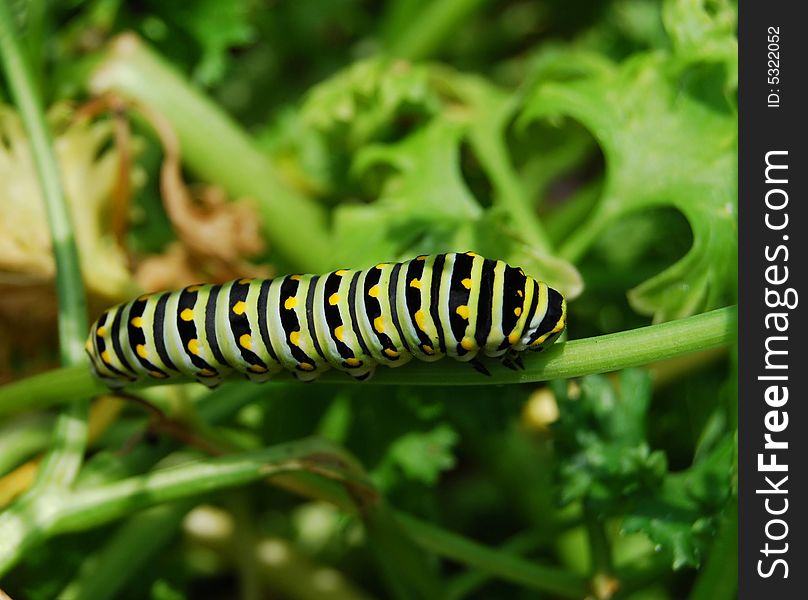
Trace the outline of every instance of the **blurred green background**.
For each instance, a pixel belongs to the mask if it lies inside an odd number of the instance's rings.
[[[8,1],[7,27],[14,30],[47,113],[89,303],[88,318],[139,293],[202,281],[366,266],[427,253],[470,250],[517,265],[568,295],[570,339],[585,338],[686,317],[735,303],[737,280],[737,5],[729,0],[498,1],[474,0],[122,1]],[[650,353],[647,367],[565,381],[496,387],[231,384],[209,393],[196,383],[138,391],[149,407],[108,397],[95,401],[89,414],[90,444],[75,489],[98,489],[94,502],[120,511],[115,522],[87,509],[62,529],[31,525],[30,544],[8,563],[0,587],[14,598],[284,598],[550,598],[719,599],[736,597],[736,353],[715,350],[659,363]],[[58,365],[56,274],[45,208],[26,130],[16,108],[8,71],[0,92],[0,383],[49,372]],[[117,482],[211,454],[274,461],[259,452],[285,442],[307,459],[290,474],[233,487],[217,474],[144,512],[103,494]],[[29,411],[0,419],[0,506],[5,507],[31,485],[39,456],[50,444],[55,412]],[[304,439],[314,435],[330,442],[312,452]],[[33,487],[34,504],[48,491]]]

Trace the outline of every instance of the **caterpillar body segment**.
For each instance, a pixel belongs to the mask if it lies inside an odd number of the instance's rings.
[[[146,378],[162,379],[193,378],[211,387],[235,371],[259,383],[286,369],[304,382],[333,367],[361,380],[370,377],[378,364],[393,367],[403,366],[413,358],[429,362],[448,356],[460,361],[471,361],[478,370],[487,371],[477,359],[481,355],[500,358],[506,366],[520,365],[519,352],[544,349],[560,335],[566,325],[566,304],[562,294],[525,274],[521,269],[468,252],[421,256],[402,263],[385,263],[363,270],[339,270],[322,275],[292,275],[270,279],[240,279],[220,285],[193,285],[177,291],[148,294],[106,310],[92,326],[86,347],[94,374],[113,388]]]

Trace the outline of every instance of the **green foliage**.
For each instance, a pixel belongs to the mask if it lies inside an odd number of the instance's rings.
[[[521,118],[527,122],[539,118],[574,117],[590,130],[602,148],[606,162],[605,187],[595,210],[562,247],[561,255],[575,259],[581,256],[596,236],[629,213],[669,204],[682,212],[693,230],[693,245],[685,257],[630,292],[631,305],[641,313],[652,314],[657,321],[680,317],[724,304],[734,296],[737,237],[737,198],[735,164],[737,145],[734,72],[737,59],[730,27],[732,11],[727,8],[710,17],[704,7],[694,3],[668,2],[666,25],[675,45],[672,51],[658,50],[638,53],[618,65],[590,51],[577,55],[553,54],[539,64],[537,82]],[[685,13],[701,24],[694,33],[681,24]]]
[[[408,365],[360,386],[331,376],[307,387],[283,380],[262,387],[236,382],[210,392],[194,384],[133,390],[167,416],[132,401],[112,411],[105,428],[86,448],[80,410],[53,426],[55,405],[97,393],[84,371],[58,370],[0,389],[0,477],[46,451],[56,473],[66,464],[68,477],[25,495],[0,515],[2,585],[13,597],[68,598],[242,596],[325,597],[313,585],[326,580],[336,599],[376,597],[584,598],[605,575],[639,596],[673,600],[693,589],[712,590],[736,560],[730,534],[735,524],[737,353],[657,362],[693,350],[727,345],[733,309],[699,315],[736,299],[737,8],[733,0],[552,0],[546,1],[400,0],[372,6],[361,0],[142,2],[94,1],[27,5],[21,12],[32,69],[46,99],[83,101],[88,93],[109,92],[161,115],[182,145],[183,176],[191,182],[222,186],[228,198],[250,197],[267,240],[266,262],[277,271],[357,267],[433,252],[472,250],[513,263],[564,291],[569,299],[569,343],[525,360],[526,370],[513,373],[494,364],[490,380],[461,363]],[[176,241],[158,177],[165,150],[147,124],[134,118],[134,212],[149,213],[142,225],[129,227],[126,251],[135,263]],[[112,118],[70,125],[71,142],[104,163],[104,190],[112,190],[118,153]],[[110,191],[75,222],[91,219],[97,239],[114,205]],[[540,379],[622,369],[615,377],[598,375],[537,385]],[[111,36],[134,29],[146,43],[111,45]],[[212,506],[227,519],[198,524],[199,506]],[[63,179],[88,185],[74,163],[65,163]],[[33,174],[17,168],[22,190],[39,185]],[[15,125],[8,148],[23,148],[24,133]],[[92,268],[82,267],[89,289],[99,288]],[[59,274],[80,290],[77,268]],[[0,478],[0,503],[11,484]],[[89,242],[76,225],[79,248]]]
[[[560,496],[562,503],[580,499],[599,515],[622,515],[624,532],[644,532],[659,549],[672,556],[672,567],[699,566],[705,549],[714,535],[719,519],[731,498],[731,474],[734,439],[726,435],[711,448],[697,457],[688,469],[678,472],[669,472],[664,451],[649,448],[647,425],[651,396],[650,378],[645,371],[624,370],[614,387],[604,376],[591,376],[571,388],[560,381],[553,386],[558,398],[561,417],[554,427],[560,454],[566,457],[558,468],[561,485]]]

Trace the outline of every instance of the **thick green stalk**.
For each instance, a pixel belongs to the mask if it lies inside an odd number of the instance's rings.
[[[524,370],[512,371],[494,362],[487,365],[492,373],[490,377],[481,376],[466,364],[448,360],[437,363],[423,363],[414,361],[399,369],[379,368],[371,380],[360,385],[492,385],[536,382],[561,378],[569,378],[639,366],[698,351],[726,346],[735,341],[737,310],[732,306],[682,319],[627,331],[557,344],[539,355],[526,357]],[[93,379],[85,366],[51,372],[0,387],[0,415],[12,413],[31,407],[41,408],[102,392],[105,388]],[[315,383],[351,385],[357,383],[342,373],[330,371],[323,374]],[[289,374],[280,374],[277,382],[289,382]]]
[[[257,149],[247,134],[231,118],[174,70],[171,65],[151,50],[135,34],[124,34],[114,41],[107,55],[95,72],[90,83],[93,93],[113,92],[157,111],[169,121],[180,141],[183,162],[205,180],[222,185],[234,198],[247,197],[254,201],[263,215],[263,225],[270,243],[297,268],[311,272],[325,271],[332,267],[333,253],[324,209],[307,197],[292,190],[279,176],[268,157]]]
[[[61,362],[65,367],[83,362],[83,343],[88,329],[86,300],[72,225],[49,130],[46,124],[42,103],[17,38],[11,13],[6,0],[0,0],[0,53],[8,85],[28,135],[45,205],[56,269],[56,284],[59,314],[58,325]],[[56,424],[53,446],[39,473],[38,485],[69,485],[78,473],[86,444],[87,424],[87,404],[85,399],[77,399],[60,417]]]

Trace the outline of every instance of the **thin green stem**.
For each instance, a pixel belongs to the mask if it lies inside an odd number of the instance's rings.
[[[282,179],[267,156],[258,150],[245,132],[214,103],[197,90],[167,62],[151,50],[134,34],[124,34],[115,41],[105,59],[95,71],[90,84],[93,93],[113,92],[156,110],[169,121],[180,142],[184,163],[206,180],[220,184],[235,198],[247,197],[257,204],[267,236],[274,247],[297,268],[311,272],[325,271],[333,267],[334,255],[324,209],[305,196],[294,191]]]
[[[491,385],[540,382],[553,379],[577,377],[643,365],[698,351],[726,346],[735,341],[737,310],[732,306],[678,320],[622,332],[557,344],[539,355],[526,357],[524,370],[513,371],[493,362],[487,365],[491,372],[491,377],[480,376],[466,364],[447,360],[437,363],[411,363],[400,369],[379,369],[371,380],[361,385]],[[0,387],[0,416],[33,407],[40,408],[103,392],[105,388],[93,379],[86,367],[80,366],[51,372]],[[318,379],[319,383],[352,385],[357,383],[343,373],[328,371]],[[291,375],[278,375],[278,383],[289,381]]]
[[[584,511],[584,521],[589,541],[591,567],[592,575],[611,575],[613,571],[613,566],[611,552],[611,548],[606,531],[604,522],[598,515],[596,510],[592,509],[587,501]]]
[[[149,507],[255,481],[284,473],[308,471],[339,481],[358,490],[370,487],[352,465],[352,460],[338,447],[324,440],[312,438],[241,454],[187,462],[176,467],[163,469],[108,484],[70,492],[56,488],[49,496],[26,496],[11,509],[0,516],[0,576],[4,573],[41,540],[56,534],[85,530]]]
[[[487,0],[433,0],[426,3],[423,10],[418,11],[417,18],[411,21],[403,30],[395,32],[387,44],[387,52],[393,56],[414,60],[432,57],[452,35],[461,23],[484,5]]]
[[[0,5],[0,54],[9,88],[29,137],[34,162],[42,190],[53,246],[53,251],[57,269],[56,281],[59,304],[59,334],[62,363],[68,365],[78,363],[83,358],[83,344],[87,329],[86,301],[72,225],[49,130],[46,123],[39,93],[34,86],[33,79],[16,36],[12,17],[6,0],[1,0]]]
[[[41,186],[56,266],[56,284],[59,312],[58,326],[61,362],[65,367],[83,362],[83,342],[88,329],[86,300],[72,225],[49,130],[46,124],[41,101],[17,38],[11,14],[6,0],[0,0],[0,55],[6,74],[7,82],[29,137],[34,162]],[[69,485],[75,479],[81,464],[86,444],[87,424],[87,401],[79,398],[62,414],[56,424],[53,447],[39,472],[38,485]]]
[[[417,543],[426,549],[506,580],[540,591],[552,593],[565,598],[582,598],[587,594],[588,586],[586,579],[559,567],[547,566],[490,548],[402,513],[395,513],[398,519]]]

